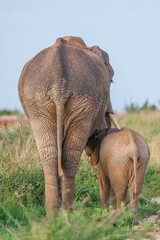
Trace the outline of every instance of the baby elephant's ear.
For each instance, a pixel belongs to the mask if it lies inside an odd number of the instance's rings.
[[[107,135],[108,131],[108,129],[105,129],[101,130],[96,130],[94,134],[95,135],[93,135],[95,140],[101,140]]]
[[[93,135],[94,139],[98,139],[100,136],[100,130],[98,129],[96,129]]]
[[[91,148],[88,146],[85,147],[85,152],[87,156],[90,156],[91,154]]]
[[[94,152],[92,155],[91,153],[90,160],[91,166],[96,166],[98,164],[98,160],[96,154]]]

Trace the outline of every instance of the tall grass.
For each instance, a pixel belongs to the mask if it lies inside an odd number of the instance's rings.
[[[159,146],[160,142],[160,111],[155,111],[148,110],[144,111],[132,112],[128,114],[121,114],[117,115],[118,121],[121,127],[127,126],[129,128],[138,132],[144,136],[148,143],[150,148],[151,154],[150,161],[149,165],[157,166],[160,171],[160,150]]]
[[[151,202],[152,197],[160,197],[160,181],[159,148],[160,136],[159,132],[160,126],[160,114],[158,111],[150,112],[141,112],[119,115],[117,117],[121,126],[126,126],[139,132],[148,140],[151,150],[151,157],[146,177],[142,195],[139,202],[139,210],[137,214],[134,214],[129,211],[123,211],[119,216],[115,214],[112,208],[106,209],[100,209],[99,204],[98,184],[97,169],[91,167],[87,157],[83,154],[81,160],[78,173],[76,177],[75,204],[75,208],[73,212],[69,212],[61,211],[58,216],[54,216],[47,219],[45,218],[44,199],[44,178],[42,168],[31,129],[28,125],[18,123],[18,125],[10,127],[7,129],[0,129],[0,239],[24,239],[28,240],[32,239],[39,240],[61,239],[65,240],[96,239],[139,239],[149,230],[158,230],[158,225],[146,222],[146,218],[159,210],[160,205]],[[133,227],[137,221],[141,221],[143,228],[136,232]]]

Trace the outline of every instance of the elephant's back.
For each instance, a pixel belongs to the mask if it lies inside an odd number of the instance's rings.
[[[29,94],[33,95],[32,97],[36,96],[35,92],[45,96],[47,93],[51,94],[56,91],[64,96],[70,92],[70,95],[88,95],[95,98],[95,101],[99,101],[98,97],[102,96],[104,99],[104,95],[108,95],[108,87],[106,83],[107,79],[107,72],[104,66],[94,53],[86,47],[79,47],[69,44],[63,42],[59,40],[55,44],[50,47],[43,50],[27,63],[24,68],[20,77],[19,84],[19,93],[20,97],[25,95],[29,96]]]
[[[116,162],[123,163],[126,159],[130,158],[134,155],[139,155],[143,162],[144,161],[148,161],[149,157],[150,154],[148,145],[144,138],[138,133],[127,128],[123,128],[123,129],[109,133],[103,140],[101,144],[101,155],[102,159],[107,159],[105,158],[111,159]]]
[[[116,163],[123,163],[133,152],[136,148],[133,137],[131,136],[131,132],[127,128],[123,128],[125,129],[117,130],[113,131],[107,135],[106,136],[103,140],[101,144],[101,153],[102,159],[106,159],[104,158],[110,159],[107,161],[112,161]]]

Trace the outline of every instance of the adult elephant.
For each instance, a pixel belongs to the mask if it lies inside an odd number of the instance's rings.
[[[23,107],[32,127],[39,153],[42,160],[45,179],[45,186],[46,208],[47,214],[52,209],[57,209],[61,206],[65,208],[72,208],[75,181],[75,177],[82,152],[86,145],[88,138],[97,128],[100,129],[106,128],[106,121],[110,126],[110,121],[108,117],[108,113],[112,113],[112,108],[110,98],[110,84],[114,73],[109,61],[107,53],[96,46],[89,48],[80,37],[68,37],[58,38],[54,44],[50,47],[45,49],[39,53],[25,65],[20,77],[19,84],[19,96]],[[60,185],[58,179],[62,174],[62,180]],[[61,198],[59,197],[61,191]]]

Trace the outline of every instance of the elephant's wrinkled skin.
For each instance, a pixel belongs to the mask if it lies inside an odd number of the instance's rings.
[[[110,84],[114,73],[109,61],[108,54],[96,46],[91,47],[87,47],[82,39],[78,37],[65,37],[56,39],[55,44],[39,53],[25,65],[19,80],[19,94],[22,105],[26,114],[30,121],[33,131],[40,156],[42,160],[45,180],[46,209],[48,213],[52,209],[58,209],[60,206],[65,208],[68,207],[72,208],[74,191],[75,177],[82,152],[86,145],[88,138],[97,128],[102,129],[107,127],[108,118],[108,113],[112,113],[112,108],[110,100]],[[61,168],[63,175],[61,185],[59,185],[58,176],[61,175]],[[60,191],[62,194],[61,199],[60,196]]]
[[[96,131],[89,139],[86,148],[86,153],[90,158],[92,166],[98,164],[99,182],[99,186],[101,205],[106,207],[110,196],[111,203],[119,212],[122,200],[127,204],[127,191],[130,187],[130,206],[131,210],[136,211],[138,203],[138,199],[141,192],[144,180],[147,164],[150,154],[148,145],[142,136],[138,133],[130,130],[124,127],[120,130],[116,129],[105,129],[101,131]]]

